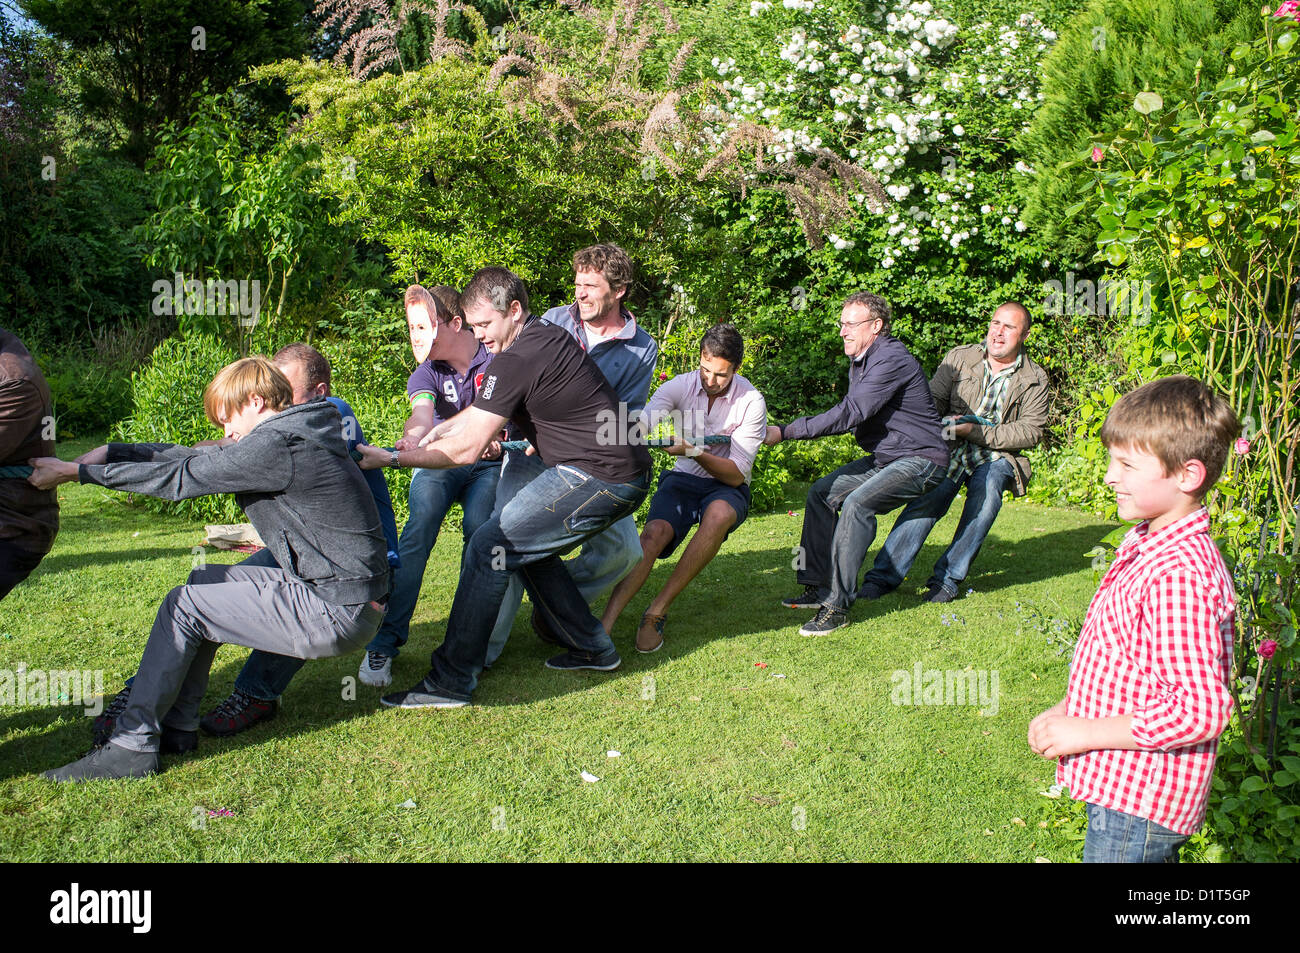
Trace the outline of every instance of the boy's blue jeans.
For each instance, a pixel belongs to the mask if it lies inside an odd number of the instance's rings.
[[[927,582],[927,588],[940,587],[956,593],[978,554],[1001,508],[1003,492],[1014,485],[1014,471],[1011,463],[1004,456],[975,468],[967,479],[967,495],[953,541],[936,563]],[[961,485],[946,477],[934,489],[910,503],[900,514],[864,581],[884,592],[893,591],[903,582],[935,523],[947,513]]]
[[[433,653],[428,679],[439,694],[468,701],[484,666],[490,640],[511,571],[518,571],[534,606],[574,655],[593,661],[612,661],[618,657],[612,642],[573,581],[561,556],[623,517],[634,513],[649,490],[649,469],[625,484],[606,483],[575,467],[564,465],[546,469],[474,533],[466,550],[443,644]]]
[[[1086,807],[1088,822],[1083,854],[1083,863],[1178,863],[1178,849],[1189,839],[1188,835],[1179,834],[1147,819],[1088,803]]]

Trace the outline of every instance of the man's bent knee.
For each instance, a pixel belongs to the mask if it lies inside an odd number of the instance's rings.
[[[731,505],[721,500],[714,500],[706,509],[701,519],[700,528],[701,532],[718,533],[726,533],[735,525],[739,518],[737,513]]]

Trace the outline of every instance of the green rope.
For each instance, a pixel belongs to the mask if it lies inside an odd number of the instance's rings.
[[[6,466],[0,467],[0,478],[4,478],[25,479],[32,474],[33,468],[28,465],[16,465],[14,466]]]
[[[711,435],[700,438],[691,438],[687,442],[696,445],[711,445],[728,444],[732,441],[730,436]],[[527,440],[502,441],[501,447],[503,451],[512,451],[519,452],[527,450],[530,444]],[[646,441],[646,445],[652,447],[666,447],[671,446],[676,442],[676,438],[651,438]],[[360,462],[362,455],[359,450],[354,449],[349,453],[354,460]],[[395,452],[393,447],[381,447],[384,451],[390,453]]]

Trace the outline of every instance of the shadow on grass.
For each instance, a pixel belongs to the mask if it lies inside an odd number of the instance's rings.
[[[666,581],[677,559],[660,562],[617,624],[612,637],[624,660],[618,673],[561,672],[544,669],[543,664],[557,649],[538,640],[530,629],[527,608],[518,615],[509,645],[493,669],[482,674],[474,704],[487,707],[528,705],[613,682],[636,680],[719,639],[778,631],[781,638],[790,637],[813,613],[782,608],[780,599],[797,591],[789,547],[731,552],[724,548],[670,608],[664,649],[649,655],[638,654],[631,643],[641,612]],[[381,708],[380,695],[416,684],[428,670],[428,653],[443,639],[446,619],[413,626],[409,643],[395,662],[393,686],[380,691],[360,684],[356,678],[361,653],[308,662],[290,685],[279,716],[229,739],[201,738],[200,749],[190,759],[312,732],[379,711],[392,718],[454,718],[456,712],[434,711],[415,712]],[[989,536],[969,579],[978,594],[1077,573],[1084,565],[1082,554],[1109,532],[1109,526],[1089,526],[1012,541]],[[59,766],[84,754],[90,742],[90,720],[78,706],[21,709],[0,718],[0,734],[22,733],[0,746],[0,780]],[[249,650],[231,645],[219,651],[203,709],[211,709],[228,694]],[[852,622],[862,622],[922,604],[907,581],[897,593],[853,607]],[[915,565],[911,578],[923,580],[948,543],[926,544]],[[888,529],[882,525],[863,569],[864,573]],[[122,686],[105,684],[106,702]]]

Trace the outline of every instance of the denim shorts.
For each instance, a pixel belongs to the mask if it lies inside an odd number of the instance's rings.
[[[651,502],[646,521],[661,520],[672,526],[674,533],[672,540],[659,555],[660,559],[669,557],[693,527],[699,523],[705,510],[713,501],[720,500],[730,505],[738,518],[728,532],[728,536],[745,521],[750,505],[750,489],[748,484],[733,487],[718,480],[669,470],[661,474],[658,486]]]
[[[1083,855],[1083,863],[1178,863],[1178,849],[1189,839],[1189,835],[1179,834],[1152,821],[1087,802],[1086,807],[1088,822]]]

